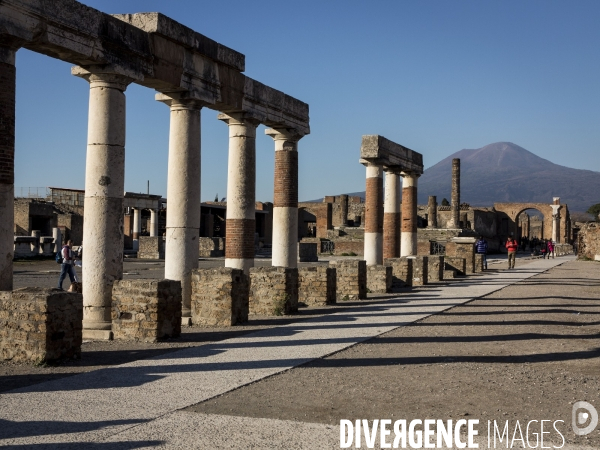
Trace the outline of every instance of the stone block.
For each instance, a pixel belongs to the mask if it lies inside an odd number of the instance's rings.
[[[393,277],[393,271],[392,266],[380,265],[367,266],[367,289],[372,293],[388,293],[392,291]]]
[[[180,281],[168,280],[134,279],[136,280],[119,280],[114,282],[112,293],[112,330],[115,339],[152,342],[171,337],[178,337],[181,333],[182,298]]]
[[[300,262],[318,262],[318,243],[300,242],[298,244],[298,256]]]
[[[427,255],[428,277],[428,281],[433,282],[442,281],[444,278],[444,257],[437,255]]]
[[[455,257],[460,257],[465,259],[465,274],[470,274],[474,273],[475,267],[475,245],[476,239],[471,237],[454,237],[446,245],[446,256]]]
[[[384,265],[392,267],[392,289],[410,286],[412,285],[413,260],[405,257],[399,258],[386,258],[384,261]]]
[[[476,273],[483,272],[484,267],[483,266],[483,257],[484,255],[479,253],[475,253],[474,258],[475,256],[474,271]]]
[[[446,269],[443,271],[443,275],[444,279],[454,279],[456,275],[456,271],[454,270],[450,270]]]
[[[417,255],[430,255],[431,251],[431,242],[428,240],[418,240],[417,243]]]
[[[198,242],[199,246],[199,257],[220,257],[224,256],[224,238],[200,237]]]
[[[362,260],[339,260],[329,262],[336,270],[337,280],[336,285],[336,295],[337,301],[346,300],[358,300],[367,298],[367,274],[366,261]]]
[[[464,258],[459,257],[445,256],[444,260],[445,270],[454,270],[456,274],[462,276],[466,275],[465,269],[466,263]]]
[[[191,308],[192,320],[194,324],[200,324],[212,326],[225,327],[231,326],[248,321],[249,307],[249,277],[240,269],[224,268],[216,269],[197,269],[192,272],[192,289]]]
[[[258,315],[275,316],[297,312],[298,308],[298,269],[294,268],[274,267],[255,267],[250,269],[250,289],[249,308],[250,314]]]
[[[139,240],[139,245],[137,257],[141,259],[164,259],[164,242],[162,237],[154,236],[140,236],[138,242]]]
[[[322,265],[317,266],[298,268],[298,301],[309,306],[322,306],[336,303],[336,269]]]
[[[422,286],[428,284],[428,256],[411,256],[406,258],[413,260],[412,281],[412,286]]]
[[[0,353],[1,359],[19,362],[36,362],[51,361],[66,358],[79,358],[81,354],[83,309],[83,299],[81,294],[61,291],[54,289],[28,287],[16,290],[12,292],[0,292],[0,309],[3,313],[0,317]]]

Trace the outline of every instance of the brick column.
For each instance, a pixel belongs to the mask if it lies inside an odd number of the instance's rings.
[[[418,175],[411,172],[402,172],[403,179],[402,192],[401,243],[401,256],[413,256],[417,255],[417,185]]]
[[[141,209],[137,208],[133,208],[133,230],[132,234],[133,244],[133,250],[135,251],[139,250],[139,237],[141,233]]]
[[[460,159],[455,157],[452,161],[452,180],[451,203],[451,207],[452,213],[450,225],[448,228],[460,228]]]
[[[227,194],[226,228],[225,267],[241,269],[247,274],[250,268],[254,266],[254,236],[256,228],[255,221],[256,148],[256,129],[259,124],[256,120],[246,118],[241,114],[221,115],[217,117],[229,125],[229,144]]]
[[[71,74],[86,79],[90,85],[90,95],[88,125],[88,141],[86,159],[85,192],[85,208],[83,234],[84,246],[82,272],[84,305],[83,318],[83,339],[112,339],[111,303],[113,282],[122,279],[124,238],[123,227],[123,205],[124,187],[126,98],[124,93],[131,79],[114,73],[92,73],[80,67],[74,67]]]
[[[383,202],[383,172],[381,167],[368,163],[366,167],[365,223],[364,246],[364,256],[367,266],[383,264],[383,221],[384,217]]]
[[[436,196],[429,196],[428,201],[428,228],[432,228],[434,229],[438,227],[437,216],[437,203]]]
[[[341,222],[341,226],[348,226],[348,195],[344,194],[343,194],[339,196],[340,200],[340,208]]]
[[[298,217],[298,160],[297,143],[301,137],[292,130],[274,129],[268,129],[264,132],[275,140],[275,162],[273,220],[272,255],[272,265],[293,268],[297,267]]]
[[[395,258],[400,256],[400,175],[391,171],[387,171],[385,177],[385,196],[384,207],[383,230],[383,258]]]
[[[201,132],[200,121],[202,104],[194,100],[188,99],[181,94],[160,94],[156,94],[156,100],[166,104],[170,107],[170,122],[167,195],[168,201],[165,250],[165,279],[181,281],[182,295],[182,323],[189,324],[191,320],[191,304],[192,270],[198,267],[199,250],[200,204],[200,176],[201,154],[200,136]]]
[[[16,71],[15,63],[16,49],[3,46],[0,46],[0,172],[0,291],[12,291],[13,285],[14,221],[14,151],[15,129],[15,105]]]

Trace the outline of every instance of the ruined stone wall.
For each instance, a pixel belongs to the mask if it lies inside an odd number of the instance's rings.
[[[65,358],[79,358],[81,354],[83,309],[83,299],[81,294],[65,292],[51,289],[30,287],[17,290],[13,292],[0,292],[0,355],[2,359],[17,362],[37,362],[50,361]]]
[[[446,245],[446,256],[451,257],[457,257],[465,259],[465,273],[470,274],[474,273],[475,256],[474,243],[466,243],[448,242]]]
[[[337,286],[336,297],[338,301],[366,299],[367,289],[367,270],[366,261],[362,260],[339,260],[337,261],[331,261],[330,265],[336,269],[337,279]]]
[[[428,281],[433,282],[442,281],[444,278],[444,257],[436,255],[427,255],[428,273]]]
[[[63,236],[64,241],[70,239],[73,241],[73,245],[81,245],[83,240],[83,217],[78,215],[70,214],[57,214],[57,226],[62,228],[63,226],[67,236]]]
[[[14,236],[29,236],[31,231],[30,218],[29,213],[29,209],[30,201],[26,199],[15,199],[14,208]]]
[[[336,303],[336,291],[337,281],[335,268],[319,265],[320,266],[302,267],[298,269],[298,296],[299,302],[306,304],[308,306],[322,306]]]
[[[199,247],[199,257],[220,257],[224,256],[225,243],[224,238],[199,237],[198,243]]]
[[[412,261],[412,286],[422,286],[428,284],[428,256],[415,256],[413,257],[409,257]]]
[[[578,234],[578,259],[593,259],[600,260],[600,223],[589,223],[582,226]]]
[[[455,270],[456,274],[462,276],[466,275],[466,262],[465,258],[449,256],[444,256],[444,262],[445,270]]]
[[[139,247],[137,257],[140,259],[164,259],[164,242],[162,237],[156,236],[139,236]]]
[[[307,242],[298,242],[298,257],[300,262],[318,262],[318,248],[319,244],[315,243]]]
[[[362,256],[364,253],[364,240],[359,240],[355,239],[353,240],[347,239],[349,240],[335,240],[334,243],[335,246],[334,255],[341,255],[344,253],[349,254],[353,253],[356,255]]]
[[[384,261],[384,265],[392,267],[392,287],[393,289],[405,287],[412,285],[413,261],[412,259],[405,257],[399,258],[386,258]]]
[[[367,288],[370,293],[387,293],[391,292],[393,281],[393,270],[391,266],[383,265],[373,265],[367,267]]]
[[[294,268],[274,267],[254,267],[250,269],[250,289],[249,308],[250,314],[258,315],[275,316],[297,312],[298,308],[298,269]]]
[[[196,324],[224,327],[231,326],[248,321],[249,307],[249,277],[240,269],[224,268],[216,269],[197,269],[192,272],[192,296],[191,300],[192,322]]]
[[[182,303],[181,282],[172,280],[160,280],[136,279],[134,280],[118,280],[114,282],[112,293],[112,329],[115,339],[151,342],[155,342],[161,339],[171,337],[178,337],[181,332],[181,319]]]

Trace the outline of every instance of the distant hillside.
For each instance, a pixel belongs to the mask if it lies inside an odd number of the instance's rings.
[[[592,205],[600,202],[600,172],[570,168],[558,165],[540,157],[517,145],[507,142],[499,142],[477,149],[464,149],[449,156],[435,165],[425,170],[418,183],[418,204],[426,204],[430,195],[435,195],[439,205],[444,197],[450,201],[451,179],[451,163],[453,158],[461,158],[461,201],[476,206],[490,206],[497,202],[528,202],[551,203],[554,196],[561,197],[561,203],[568,204],[570,211],[585,211]],[[364,197],[364,191],[350,194]]]

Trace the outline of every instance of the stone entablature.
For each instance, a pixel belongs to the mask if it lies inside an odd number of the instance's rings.
[[[372,164],[381,166],[388,170],[394,170],[400,172],[411,172],[419,175],[423,173],[423,155],[389,140],[382,136],[378,135],[363,135],[360,153],[360,159],[368,161]]]

